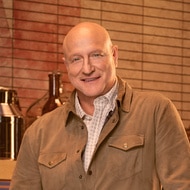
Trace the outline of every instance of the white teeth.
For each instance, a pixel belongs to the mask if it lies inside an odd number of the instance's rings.
[[[88,82],[95,80],[93,79],[88,78],[90,79],[86,79],[83,81]]]
[[[87,78],[81,79],[81,81],[86,82],[91,82],[96,80],[100,78],[98,77],[94,77],[92,78]]]

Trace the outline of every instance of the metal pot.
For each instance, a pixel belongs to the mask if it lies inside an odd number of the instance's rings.
[[[17,92],[14,90],[2,87],[0,87],[0,159],[9,159],[16,160],[19,150],[24,130],[24,120],[23,116],[21,112],[17,95]]]

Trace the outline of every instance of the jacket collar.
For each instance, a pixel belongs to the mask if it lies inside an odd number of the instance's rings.
[[[133,91],[130,85],[125,81],[119,77],[117,75],[119,86],[117,98],[117,101],[122,110],[126,112],[129,112],[130,110],[131,103],[132,99]],[[76,113],[75,108],[75,102],[74,104],[75,98],[76,90],[74,90],[71,95],[69,101],[69,105],[68,109],[69,113],[70,111],[74,113]]]
[[[132,101],[133,91],[130,85],[125,81],[119,77],[118,76],[119,87],[117,100],[119,104],[119,105],[123,111],[128,112],[130,111],[131,101]]]

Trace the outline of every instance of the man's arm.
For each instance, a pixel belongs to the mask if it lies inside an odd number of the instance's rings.
[[[169,102],[163,111],[157,122],[156,135],[157,133],[156,140],[156,156],[157,170],[164,190],[190,190],[190,145],[183,125],[180,117],[174,105],[169,101]]]

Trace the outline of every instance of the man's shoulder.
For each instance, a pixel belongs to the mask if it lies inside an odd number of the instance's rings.
[[[155,101],[165,101],[163,102],[167,101],[170,101],[170,99],[166,96],[160,92],[156,91],[152,91],[138,90],[134,90],[133,88],[133,96],[139,99],[149,100],[152,101],[150,100]]]
[[[29,130],[31,134],[32,131],[36,133],[40,131],[50,130],[55,130],[61,125],[63,125],[67,117],[68,109],[66,105],[64,104],[50,112],[47,113],[43,115],[33,122],[32,125],[26,130]]]

